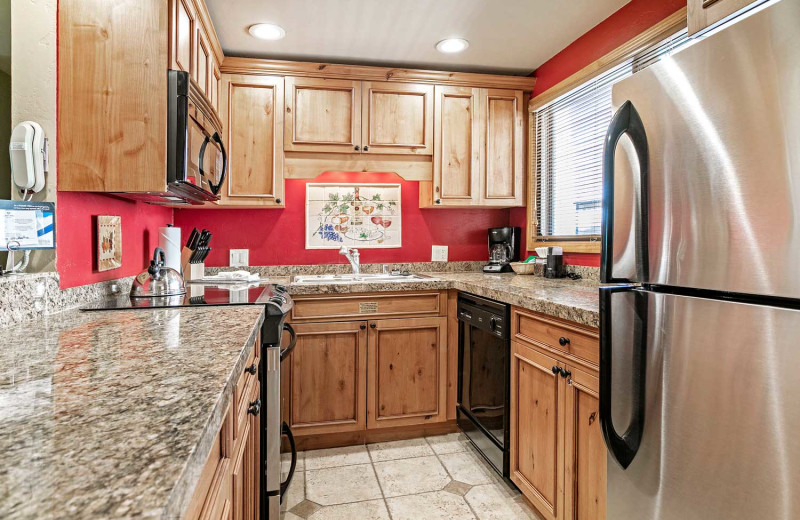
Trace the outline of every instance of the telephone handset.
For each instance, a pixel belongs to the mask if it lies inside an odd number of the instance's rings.
[[[13,183],[20,191],[36,193],[42,190],[45,184],[44,174],[48,169],[48,141],[41,126],[37,123],[30,121],[26,121],[17,125],[12,132],[9,147]]]

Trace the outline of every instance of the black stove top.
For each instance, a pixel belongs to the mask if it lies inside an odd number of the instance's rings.
[[[260,285],[243,288],[234,286],[213,286],[198,284],[187,284],[187,292],[183,295],[148,298],[130,298],[127,294],[109,297],[90,303],[80,309],[84,311],[115,310],[144,309],[158,309],[179,307],[238,305],[249,305],[262,304],[267,306],[268,314],[285,314],[291,309],[292,303],[291,297],[286,293],[286,287],[279,285]]]

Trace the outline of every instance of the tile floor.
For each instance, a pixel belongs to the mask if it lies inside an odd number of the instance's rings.
[[[461,434],[454,434],[409,440],[303,452],[299,452],[295,476],[282,505],[285,520],[440,520],[517,520],[538,520],[538,516],[525,504],[518,491],[507,484],[491,469]],[[284,454],[283,471],[287,473],[289,465],[288,454]]]

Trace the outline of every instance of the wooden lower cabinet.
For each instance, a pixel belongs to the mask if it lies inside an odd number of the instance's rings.
[[[318,434],[364,430],[366,426],[367,321],[350,322],[312,323],[293,324],[297,337],[297,343],[288,361],[289,425],[295,435]]]
[[[369,429],[424,424],[446,420],[447,385],[447,317],[376,320],[369,323],[367,423]]]
[[[599,386],[597,374],[545,349],[512,340],[511,387],[511,479],[546,520],[604,520],[606,505],[606,452],[599,419],[598,390]]]
[[[184,516],[184,520],[257,520],[259,516],[260,486],[260,424],[261,410],[260,406],[253,406],[260,397],[260,384],[257,377],[245,372],[238,379],[243,385],[237,385],[236,393],[242,392],[244,399],[232,402],[225,414],[224,419],[200,476],[190,503]],[[248,411],[242,415],[236,411],[241,405],[239,401],[243,401]]]

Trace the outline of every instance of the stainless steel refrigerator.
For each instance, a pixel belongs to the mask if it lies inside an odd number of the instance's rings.
[[[605,143],[602,281],[615,284],[601,288],[600,417],[608,452],[608,520],[787,520],[800,518],[800,0],[781,0],[743,19],[613,86],[614,115]]]

